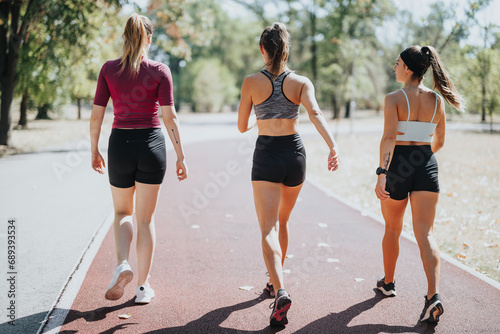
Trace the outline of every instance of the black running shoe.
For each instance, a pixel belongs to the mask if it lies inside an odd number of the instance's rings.
[[[381,277],[377,282],[377,288],[386,296],[392,297],[396,296],[395,281],[387,284],[386,285],[384,281],[385,277]]]
[[[287,313],[290,307],[292,302],[287,292],[283,289],[278,289],[277,296],[274,302],[270,306],[273,310],[270,319],[270,326],[283,326],[288,324]]]
[[[425,295],[425,305],[422,312],[420,316],[420,321],[425,321],[433,323],[437,323],[441,315],[443,314],[444,310],[439,294],[435,294],[429,301]]]

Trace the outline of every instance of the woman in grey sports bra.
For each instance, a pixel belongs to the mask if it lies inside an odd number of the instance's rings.
[[[377,281],[377,287],[385,296],[395,296],[395,269],[399,251],[399,240],[403,225],[403,218],[408,202],[411,204],[414,234],[418,244],[428,285],[425,301],[419,320],[437,323],[444,310],[439,293],[439,273],[440,263],[439,248],[432,233],[439,191],[437,160],[434,155],[444,144],[445,132],[445,110],[442,98],[433,91],[423,85],[423,78],[428,68],[432,67],[434,86],[446,101],[459,110],[463,110],[462,99],[446,72],[435,49],[430,46],[413,46],[404,50],[397,59],[394,69],[397,81],[404,84],[404,88],[386,95],[384,115],[385,119],[384,132],[380,145],[380,164],[376,171],[378,178],[375,190],[376,195],[381,201],[381,207],[385,222],[385,234],[382,242],[384,269],[385,275]]]
[[[270,280],[265,287],[271,297],[275,297],[270,318],[271,326],[288,324],[287,312],[291,305],[291,300],[285,289],[283,278],[283,267],[288,245],[288,220],[298,196],[305,178],[306,157],[304,148],[298,132],[299,105],[303,104],[312,122],[325,141],[328,147],[328,169],[332,171],[337,169],[339,161],[338,149],[314,96],[314,87],[309,79],[291,72],[287,66],[289,47],[289,35],[283,23],[276,23],[265,29],[260,38],[260,49],[266,66],[264,71],[246,77],[242,85],[238,121],[238,127],[241,132],[246,132],[256,124],[259,131],[253,158],[252,173],[252,183],[256,210],[261,230],[262,250]],[[250,122],[252,106],[255,111],[256,121]]]

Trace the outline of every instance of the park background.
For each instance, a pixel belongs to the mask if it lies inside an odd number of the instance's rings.
[[[372,174],[378,162],[378,145],[382,129],[383,101],[385,94],[401,87],[394,79],[392,67],[400,51],[413,44],[432,45],[439,51],[460,92],[465,96],[467,109],[464,114],[446,106],[449,129],[446,146],[438,155],[441,171],[441,192],[435,231],[442,251],[495,280],[500,280],[500,207],[500,146],[497,117],[500,110],[500,33],[498,16],[500,1],[427,1],[419,2],[380,0],[304,0],[300,1],[284,0],[173,0],[127,1],[123,0],[91,1],[66,0],[56,1],[0,1],[0,65],[2,97],[0,119],[0,157],[35,151],[54,145],[88,138],[88,122],[98,74],[103,62],[120,57],[124,23],[133,11],[151,17],[155,27],[149,58],[166,63],[173,72],[175,102],[181,118],[206,113],[233,113],[235,120],[241,83],[246,76],[262,69],[262,59],[258,49],[258,39],[264,27],[275,21],[285,22],[292,36],[289,67],[314,81],[318,100],[340,145],[344,161],[340,171],[333,175],[326,173],[324,148],[320,138],[307,141],[309,178],[322,184],[368,214],[380,215],[379,204],[373,193],[375,178]],[[109,131],[112,118],[112,108],[110,102],[103,129]],[[411,215],[407,212],[404,230],[411,233]],[[428,74],[425,83],[432,88],[432,76]],[[303,112],[300,122],[308,122]]]

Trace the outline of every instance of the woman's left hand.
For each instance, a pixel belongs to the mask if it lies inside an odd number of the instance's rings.
[[[187,178],[188,173],[186,164],[185,164],[184,160],[177,160],[176,165],[176,172],[178,180],[181,181]]]
[[[340,156],[336,151],[332,150],[329,155],[328,160],[328,170],[331,171],[336,171],[340,162]]]

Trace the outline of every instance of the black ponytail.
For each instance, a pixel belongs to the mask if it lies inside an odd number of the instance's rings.
[[[270,67],[271,72],[276,76],[280,74],[279,71],[284,68],[286,68],[286,64],[288,59],[289,54],[290,36],[284,24],[276,21],[273,25],[266,28],[261,35],[259,44],[265,49],[269,57],[269,61],[266,65]]]

